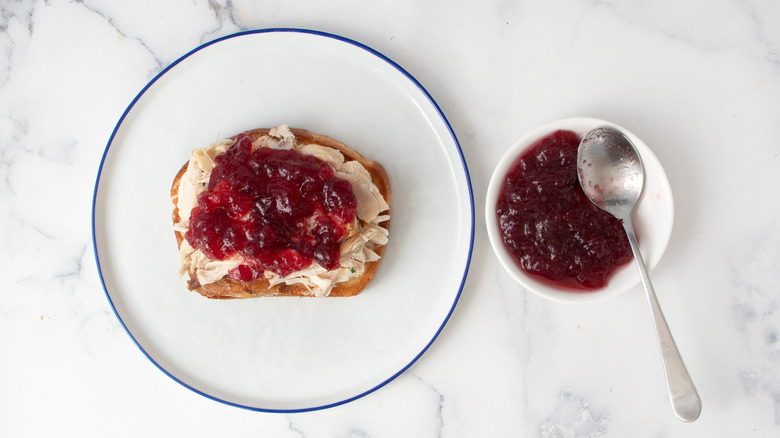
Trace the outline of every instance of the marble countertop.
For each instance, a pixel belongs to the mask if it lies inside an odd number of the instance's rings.
[[[10,0],[2,2],[0,21],[0,313],[0,437],[79,436],[472,437],[776,436],[780,435],[780,206],[776,192],[780,181],[780,5],[768,0],[675,2],[494,1],[296,2],[238,0],[143,2]],[[468,164],[477,212],[472,264],[458,306],[432,347],[402,375],[363,398],[325,410],[288,414],[249,411],[216,402],[186,389],[162,373],[140,352],[115,316],[103,290],[93,254],[91,228],[92,195],[102,153],[119,118],[134,96],[165,67],[199,45],[239,31],[277,27],[316,29],[360,41],[400,64],[427,89],[450,121]],[[663,164],[675,195],[675,224],[669,247],[652,276],[662,307],[705,406],[695,423],[682,423],[671,411],[648,307],[640,287],[604,303],[568,305],[547,301],[522,289],[502,270],[486,239],[483,199],[493,167],[513,141],[543,123],[573,116],[598,117],[622,125],[643,139]]]

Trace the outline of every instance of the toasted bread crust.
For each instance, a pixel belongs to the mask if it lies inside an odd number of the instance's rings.
[[[196,272],[189,270],[188,288],[208,298],[219,299],[249,298],[267,296],[312,296],[311,291],[303,284],[288,285],[283,283],[271,286],[266,278],[262,278],[247,282],[239,281],[226,276],[213,283],[202,285],[198,282]],[[299,145],[316,144],[339,150],[344,156],[346,161],[358,161],[370,174],[374,183],[389,206],[391,198],[391,191],[389,178],[384,168],[378,163],[360,154],[342,143],[323,135],[315,134],[303,129],[290,128]],[[345,282],[336,283],[329,293],[328,297],[343,297],[359,295],[373,278],[382,260],[385,249],[384,244],[372,250],[381,257],[376,261],[366,263],[364,273]],[[185,163],[176,175],[171,188],[171,198],[174,205],[172,220],[175,225],[180,219],[177,203],[180,180],[186,171],[189,163]],[[247,132],[254,140],[269,133],[270,129],[255,129]],[[174,231],[178,245],[180,248],[185,236],[180,231]],[[390,220],[378,224],[389,231]]]

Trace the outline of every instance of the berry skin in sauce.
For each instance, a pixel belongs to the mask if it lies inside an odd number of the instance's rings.
[[[502,240],[522,268],[529,273],[538,275],[568,289],[591,290],[604,287],[614,268],[631,260],[632,253],[620,220],[596,207],[584,194],[578,182],[576,164],[580,139],[575,132],[559,130],[540,140],[520,157],[506,176],[496,207]]]

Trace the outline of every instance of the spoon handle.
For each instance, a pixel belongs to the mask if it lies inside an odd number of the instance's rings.
[[[701,401],[690,376],[685,366],[659,304],[639,249],[632,224],[630,218],[622,220],[636,261],[639,269],[641,278],[651,310],[652,318],[656,331],[662,356],[669,394],[673,410],[682,421],[691,422],[698,418],[702,408]]]

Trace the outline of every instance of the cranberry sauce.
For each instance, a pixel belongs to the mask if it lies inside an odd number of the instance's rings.
[[[291,150],[278,150],[265,147],[252,151],[252,138],[242,133],[224,154],[216,158],[207,189],[199,195],[198,204],[191,212],[190,226],[185,236],[189,243],[210,258],[221,261],[239,255],[246,262],[230,272],[230,276],[238,280],[247,281],[261,277],[265,269],[284,276],[309,266],[315,261],[328,270],[338,268],[340,259],[340,242],[355,219],[356,198],[348,181],[336,177],[330,165],[316,158]]]
[[[565,285],[572,284],[581,289],[596,289],[604,286],[613,268],[630,260],[633,256],[620,220],[596,207],[587,199],[578,182],[576,166],[577,152],[580,140],[572,131],[557,131],[541,140],[520,157],[507,176],[497,204],[499,225],[505,245],[514,254],[522,268],[529,272]]]

